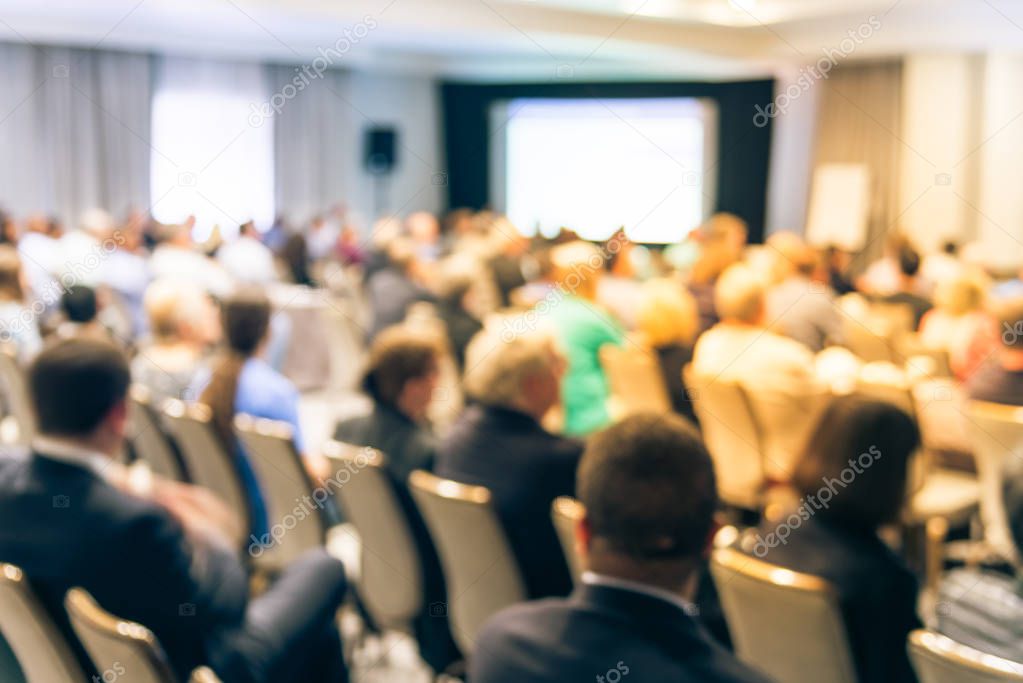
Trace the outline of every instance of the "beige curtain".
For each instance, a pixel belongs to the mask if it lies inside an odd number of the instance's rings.
[[[881,254],[886,235],[898,228],[899,215],[907,208],[898,206],[898,177],[899,161],[904,145],[900,138],[902,70],[901,61],[840,65],[831,71],[828,78],[819,84],[821,90],[815,141],[814,168],[823,163],[862,163],[867,165],[871,175],[872,199],[866,247],[854,265],[860,267]]]

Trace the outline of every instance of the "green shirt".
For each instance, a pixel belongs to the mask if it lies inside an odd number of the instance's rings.
[[[607,425],[610,418],[605,405],[610,389],[599,359],[599,349],[606,344],[622,345],[625,332],[612,315],[599,306],[576,296],[568,295],[552,306],[548,313],[568,362],[561,390],[564,413],[564,433],[574,436],[584,436]]]

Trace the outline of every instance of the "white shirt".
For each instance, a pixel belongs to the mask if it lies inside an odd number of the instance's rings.
[[[232,291],[232,283],[230,278],[217,262],[196,251],[174,245],[164,244],[155,249],[150,261],[150,271],[155,279],[163,278],[192,281],[214,296],[223,297]]]
[[[64,440],[51,437],[37,436],[32,441],[31,445],[33,452],[49,459],[78,466],[91,471],[102,479],[107,477],[106,471],[113,461],[105,454],[82,447]]]
[[[799,395],[815,389],[814,368],[814,357],[811,351],[802,344],[759,327],[727,323],[719,323],[700,336],[694,349],[692,365],[695,373],[702,378],[710,378],[723,382],[742,382],[775,389],[784,393]]]
[[[587,570],[581,577],[582,583],[586,585],[607,587],[637,593],[670,603],[674,605],[690,616],[696,616],[699,612],[695,604],[670,591],[643,583],[595,573]]]

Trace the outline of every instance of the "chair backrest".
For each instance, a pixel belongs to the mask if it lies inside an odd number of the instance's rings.
[[[338,495],[346,519],[353,524],[359,535],[361,550],[360,561],[359,594],[363,603],[375,621],[383,627],[409,630],[412,621],[423,609],[422,569],[420,556],[410,527],[385,466],[385,456],[376,450],[330,440],[323,448],[323,453],[338,473],[335,478],[341,480],[341,472],[349,473]]]
[[[1003,498],[1003,467],[1008,458],[1023,456],[1023,407],[1012,406],[980,401],[968,401],[966,411],[968,423],[967,428],[972,445],[981,492],[980,501],[980,512],[986,544],[1007,559],[1014,559],[1017,553],[1010,534]]]
[[[574,582],[578,584],[584,569],[583,562],[577,550],[575,540],[575,527],[585,514],[585,507],[574,498],[563,496],[555,499],[552,503],[551,513],[552,521]]]
[[[760,438],[765,476],[772,482],[788,482],[803,454],[804,449],[812,431],[833,397],[832,393],[824,389],[810,391],[804,394],[787,393],[769,386],[742,383],[742,388],[746,395],[757,425]]]
[[[163,421],[179,448],[192,484],[206,488],[217,495],[238,517],[246,527],[250,528],[247,494],[232,454],[228,453],[213,430],[210,407],[200,404],[187,404],[173,398],[165,403],[163,415]]]
[[[485,621],[502,608],[526,600],[527,596],[518,565],[506,538],[505,532],[492,506],[490,492],[486,487],[466,485],[437,477],[424,471],[414,471],[409,478],[410,490],[421,512],[439,554],[449,597],[449,613],[453,636],[465,657],[471,656],[479,631]]]
[[[883,381],[876,381],[859,377],[856,383],[856,391],[869,398],[894,404],[911,416],[915,416],[915,403],[911,386],[907,383],[900,383],[896,384]]]
[[[762,561],[731,548],[724,548],[713,551],[710,569],[716,585],[737,656],[774,679],[788,683],[857,683],[837,593],[829,583],[818,577],[793,572]]]
[[[78,664],[71,648],[37,599],[23,572],[14,565],[0,563],[0,633],[9,644],[28,683],[52,683],[58,681],[84,681],[85,677]]]
[[[843,319],[843,334],[846,346],[857,356],[865,362],[885,361],[901,364],[901,360],[896,348],[896,341],[898,334],[895,323],[882,317],[868,314],[865,318],[861,319],[847,315]]]
[[[149,390],[141,385],[132,385],[129,398],[129,439],[137,458],[146,463],[153,473],[165,478],[177,481],[187,481],[187,476],[180,458],[158,419],[158,414],[152,403]]]
[[[258,479],[265,503],[272,537],[266,545],[250,545],[249,551],[258,566],[271,571],[281,571],[307,550],[324,546],[326,539],[326,524],[322,507],[333,493],[326,485],[318,489],[314,486],[294,445],[292,429],[287,423],[240,414],[235,419],[235,430]]]
[[[632,345],[622,346],[606,344],[599,351],[600,361],[610,386],[609,411],[616,420],[637,412],[655,412],[661,415],[672,410],[671,400],[660,367],[659,361],[655,351],[642,349]]]
[[[110,678],[138,683],[176,683],[176,678],[160,645],[151,631],[140,624],[119,619],[103,610],[85,590],[73,587],[65,596],[65,605],[71,624],[103,680]],[[205,672],[192,677],[192,681],[209,681],[210,673]]]
[[[704,440],[714,461],[720,498],[727,504],[748,509],[758,509],[766,481],[762,457],[761,435],[746,394],[739,384],[696,375],[690,364],[683,369],[684,382],[694,404],[694,410],[699,420]]]
[[[8,347],[2,347],[0,351],[0,383],[2,387],[6,408],[17,427],[17,437],[13,442],[19,445],[28,445],[31,441],[35,434],[35,418],[32,408],[24,370],[12,350]]]
[[[908,647],[910,659],[921,683],[998,683],[1023,682],[1023,664],[980,652],[937,633],[920,629],[910,633]]]

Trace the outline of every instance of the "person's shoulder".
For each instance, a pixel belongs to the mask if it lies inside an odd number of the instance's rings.
[[[512,643],[533,640],[546,641],[545,634],[550,630],[554,630],[571,615],[573,609],[570,601],[562,598],[549,598],[514,605],[504,609],[488,620],[481,631],[478,644],[482,651],[497,653]]]

